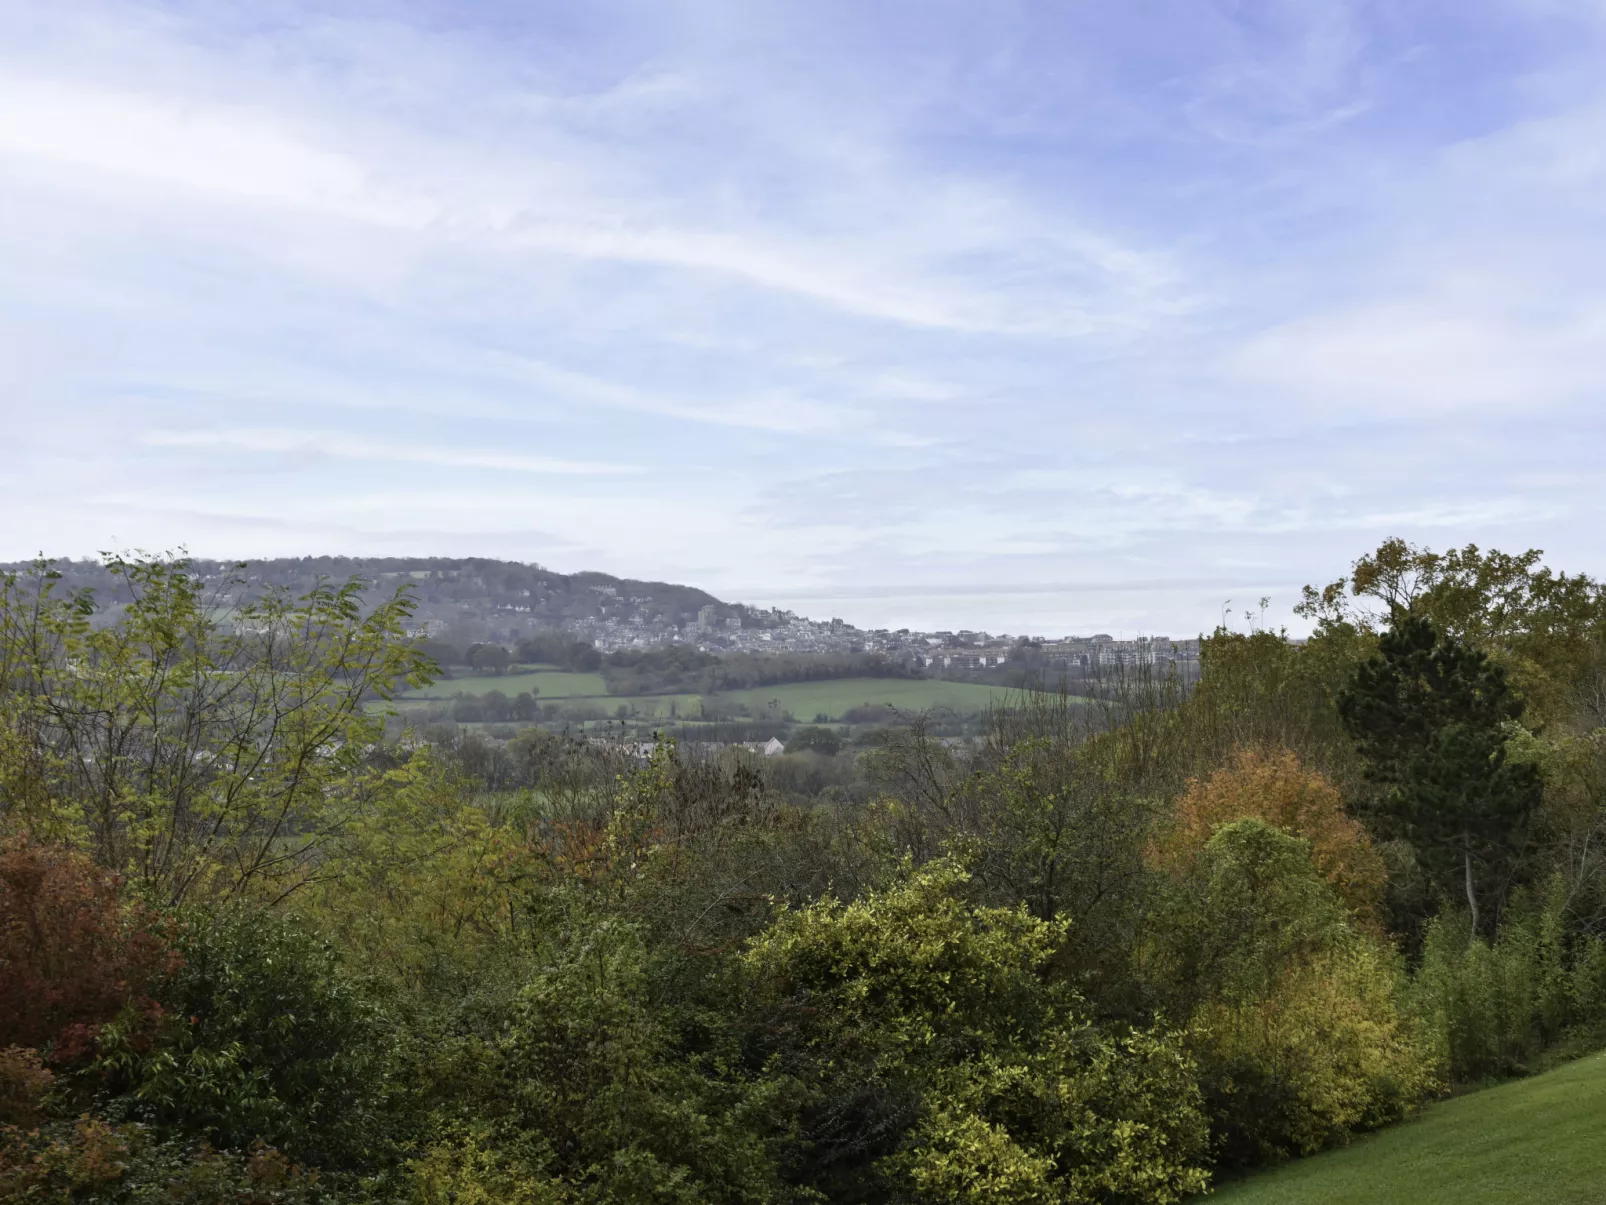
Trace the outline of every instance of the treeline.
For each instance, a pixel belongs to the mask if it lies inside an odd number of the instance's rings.
[[[594,672],[602,666],[602,655],[590,642],[577,639],[563,631],[547,631],[519,640],[511,648],[491,642],[471,642],[460,644],[436,636],[417,640],[418,650],[435,665],[448,672],[459,666],[481,674],[502,674],[515,664],[552,666],[570,672]]]
[[[180,563],[115,562],[134,602],[109,621],[41,574],[0,588],[0,1199],[64,1202],[804,1203],[1178,1202],[1226,1170],[1313,1151],[1400,1118],[1452,1086],[1523,1071],[1606,1042],[1606,607],[1597,582],[1470,547],[1443,556],[1390,541],[1304,603],[1314,637],[1219,631],[1205,642],[1196,686],[1159,674],[1118,679],[1089,703],[1036,694],[994,711],[979,747],[949,745],[916,719],[863,750],[830,747],[770,760],[525,733],[510,742],[383,740],[383,720],[361,706],[427,674],[403,596],[356,605],[353,586],[216,606]]]
[[[520,640],[514,648],[515,659],[524,664],[546,664],[571,672],[594,672],[602,666],[602,655],[590,642],[577,639],[563,631],[548,631]]]
[[[513,723],[531,724],[542,717],[542,709],[533,691],[522,691],[510,696],[501,691],[492,690],[479,695],[460,695],[451,704],[446,716],[456,723],[490,723],[494,724]]]
[[[668,693],[712,693],[793,683],[861,677],[888,678],[916,678],[924,675],[914,664],[879,654],[711,654],[682,644],[611,652],[602,659],[602,675],[610,694],[633,695]]]
[[[436,637],[417,641],[419,651],[448,673],[459,666],[478,674],[500,675],[516,665],[545,665],[572,672],[600,672],[608,694],[623,696],[674,693],[704,694],[793,683],[860,677],[915,678],[923,676],[922,670],[910,662],[879,654],[714,654],[681,643],[600,653],[592,644],[561,631],[547,631],[518,641],[511,649],[487,641],[460,645]]]

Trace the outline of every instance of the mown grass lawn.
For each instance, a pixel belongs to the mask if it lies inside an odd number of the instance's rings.
[[[1598,1205],[1606,1201],[1606,1054],[1597,1054],[1546,1073],[1463,1096],[1431,1107],[1415,1120],[1357,1140],[1351,1146],[1293,1162],[1222,1187],[1209,1198],[1220,1205],[1524,1205]]]

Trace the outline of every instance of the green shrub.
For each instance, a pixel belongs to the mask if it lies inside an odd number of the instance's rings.
[[[790,1179],[832,1201],[1008,1202],[1173,1201],[1205,1185],[1200,1163],[1205,1133],[1190,1064],[1173,1039],[1159,1033],[1103,1033],[1089,1022],[1079,996],[1044,973],[1067,924],[1036,919],[1023,909],[977,907],[966,898],[969,876],[945,860],[905,874],[903,882],[849,904],[828,900],[783,914],[745,955],[754,1021],[750,1053],[772,1075],[790,1080],[799,1106],[785,1165]]]
[[[1606,947],[1599,937],[1571,934],[1566,923],[1564,887],[1558,878],[1540,895],[1517,893],[1492,943],[1472,933],[1466,918],[1455,914],[1439,917],[1428,925],[1421,961],[1411,988],[1412,1005],[1433,1030],[1453,1079],[1462,1082],[1526,1072],[1546,1049],[1577,1035],[1591,1035],[1606,1024]]]
[[[257,1145],[247,1152],[218,1152],[205,1143],[161,1138],[139,1123],[112,1124],[88,1115],[27,1130],[0,1125],[0,1200],[52,1205],[303,1205],[335,1200],[322,1190],[317,1176],[298,1166],[272,1147]]]
[[[468,1116],[443,1111],[426,1154],[409,1169],[419,1200],[550,1200],[687,1205],[785,1200],[765,1143],[768,1112],[764,1086],[725,1073],[716,1031],[707,1059],[682,1044],[674,1005],[656,996],[653,969],[637,928],[579,907],[550,923],[541,966],[513,1003],[502,1034],[483,1051],[482,1069],[467,1098]]]
[[[1438,1060],[1429,1033],[1402,1009],[1403,969],[1398,955],[1381,941],[1353,927],[1349,912],[1310,856],[1309,845],[1259,820],[1243,820],[1219,827],[1182,876],[1157,921],[1150,958],[1162,1000],[1191,1022],[1191,1042],[1211,1120],[1216,1158],[1224,1164],[1245,1165],[1341,1143],[1353,1132],[1397,1119],[1438,1088]]]
[[[1305,1154],[1346,1141],[1352,1133],[1399,1120],[1439,1088],[1438,1063],[1430,1036],[1398,1007],[1403,978],[1397,954],[1376,942],[1356,939],[1320,958],[1292,967],[1258,998],[1211,1002],[1196,1010],[1194,1048],[1214,1128],[1218,1160],[1241,1166],[1293,1154]]]
[[[409,1205],[559,1205],[568,1197],[559,1181],[520,1157],[519,1145],[499,1141],[489,1126],[442,1125],[418,1157],[408,1161],[405,1198]]]
[[[387,1067],[385,1027],[377,1004],[344,972],[333,949],[298,922],[265,912],[207,924],[196,922],[182,932],[177,946],[183,963],[157,993],[168,1018],[154,1045],[146,1045],[115,1022],[100,1033],[100,1056],[89,1072],[113,1092],[112,1112],[151,1122],[163,1131],[204,1139],[222,1149],[243,1150],[258,1142],[272,1144],[299,1162],[361,1168],[382,1156]]]
[[[1262,820],[1249,818],[1218,826],[1210,839],[1192,857],[1174,864],[1173,880],[1151,919],[1150,965],[1166,1010],[1182,1018],[1209,1001],[1249,1002],[1270,996],[1288,968],[1327,954],[1351,936],[1349,913],[1312,858],[1309,844]]]

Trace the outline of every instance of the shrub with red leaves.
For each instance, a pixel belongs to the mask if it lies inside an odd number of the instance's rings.
[[[63,847],[33,843],[25,838],[0,844],[0,1047],[49,1047],[52,1062],[70,1061],[92,1052],[96,1030],[131,1005],[154,1020],[160,1010],[148,993],[158,977],[176,966],[176,956],[152,926],[150,913],[122,898],[119,878],[98,868],[87,856]]]

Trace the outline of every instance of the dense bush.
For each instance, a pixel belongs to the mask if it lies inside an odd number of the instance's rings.
[[[852,751],[828,755],[807,752],[793,753],[790,743],[784,755],[766,759],[763,768],[766,779],[775,790],[790,798],[815,798],[830,792],[830,798],[864,797],[864,785]]]
[[[1216,1160],[1228,1164],[1252,1164],[1293,1154],[1306,1154],[1347,1140],[1353,1133],[1403,1118],[1442,1086],[1433,1043],[1399,1003],[1405,977],[1397,958],[1374,942],[1356,939],[1326,956],[1288,970],[1267,993],[1255,998],[1210,1001],[1195,1011],[1193,1047],[1212,1120]]]
[[[260,1142],[275,1146],[300,1161],[359,1169],[381,1159],[387,1068],[385,1027],[377,1004],[346,974],[332,946],[294,920],[271,914],[250,913],[216,921],[194,919],[180,931],[177,967],[156,992],[166,1016],[154,1042],[143,1041],[116,1022],[101,1030],[98,1057],[88,1073],[112,1099],[111,1113],[154,1124],[162,1133],[200,1137],[220,1148],[243,1151]]]
[[[1557,877],[1542,894],[1522,893],[1508,910],[1504,924],[1493,942],[1473,933],[1465,917],[1453,913],[1437,919],[1429,925],[1420,966],[1412,986],[1412,1003],[1428,1024],[1454,1079],[1465,1081],[1529,1070],[1546,1049],[1575,1039],[1587,1047],[1606,1037],[1606,942],[1598,935],[1568,933],[1563,883]]]
[[[457,723],[495,723],[512,722],[529,723],[539,717],[540,708],[532,691],[523,691],[510,698],[502,691],[492,690],[479,696],[459,692],[455,697],[450,710],[450,718]]]
[[[572,672],[593,672],[602,665],[602,654],[589,642],[578,640],[566,632],[548,630],[520,640],[515,647],[514,655],[518,661],[527,664],[547,664]]]
[[[745,966],[763,1022],[753,1028],[763,1064],[793,1081],[803,1105],[786,1165],[788,1175],[832,1201],[898,1199],[937,1202],[1130,1200],[1171,1201],[1203,1186],[1204,1127],[1187,1058],[1171,1038],[1159,1032],[1100,1032],[1073,991],[1043,974],[1066,923],[1038,920],[1022,909],[978,907],[965,899],[970,877],[953,864],[937,861],[889,889],[847,904],[828,899],[782,916],[747,952]]]
[[[114,1124],[85,1115],[76,1120],[25,1130],[14,1128],[0,1129],[0,1200],[59,1205],[93,1202],[97,1205],[308,1205],[329,1200],[317,1176],[272,1148],[258,1145],[246,1152],[220,1152],[203,1143],[158,1138],[148,1127],[130,1123]]]
[[[712,1070],[679,1043],[673,1012],[654,996],[649,954],[635,928],[615,920],[581,914],[573,917],[547,949],[542,964],[513,1002],[502,1033],[485,1051],[480,1114],[501,1153],[497,1175],[534,1199],[678,1203],[778,1201],[785,1198],[765,1146],[765,1114],[774,1108],[762,1086]],[[425,1185],[454,1164],[456,1181],[466,1180],[467,1130],[449,1130],[414,1167],[415,1181]]]
[[[800,728],[793,732],[786,743],[788,751],[794,753],[814,752],[826,757],[835,756],[842,747],[842,735],[832,728],[816,725],[808,725]]]
[[[1353,926],[1343,902],[1326,878],[1310,844],[1255,818],[1224,824],[1184,867],[1180,868],[1160,924],[1155,926],[1150,966],[1165,1007],[1191,1022],[1191,1038],[1211,1116],[1217,1158],[1240,1165],[1313,1150],[1344,1140],[1351,1132],[1400,1117],[1439,1085],[1432,1043],[1400,1006],[1404,970],[1391,948]]]

